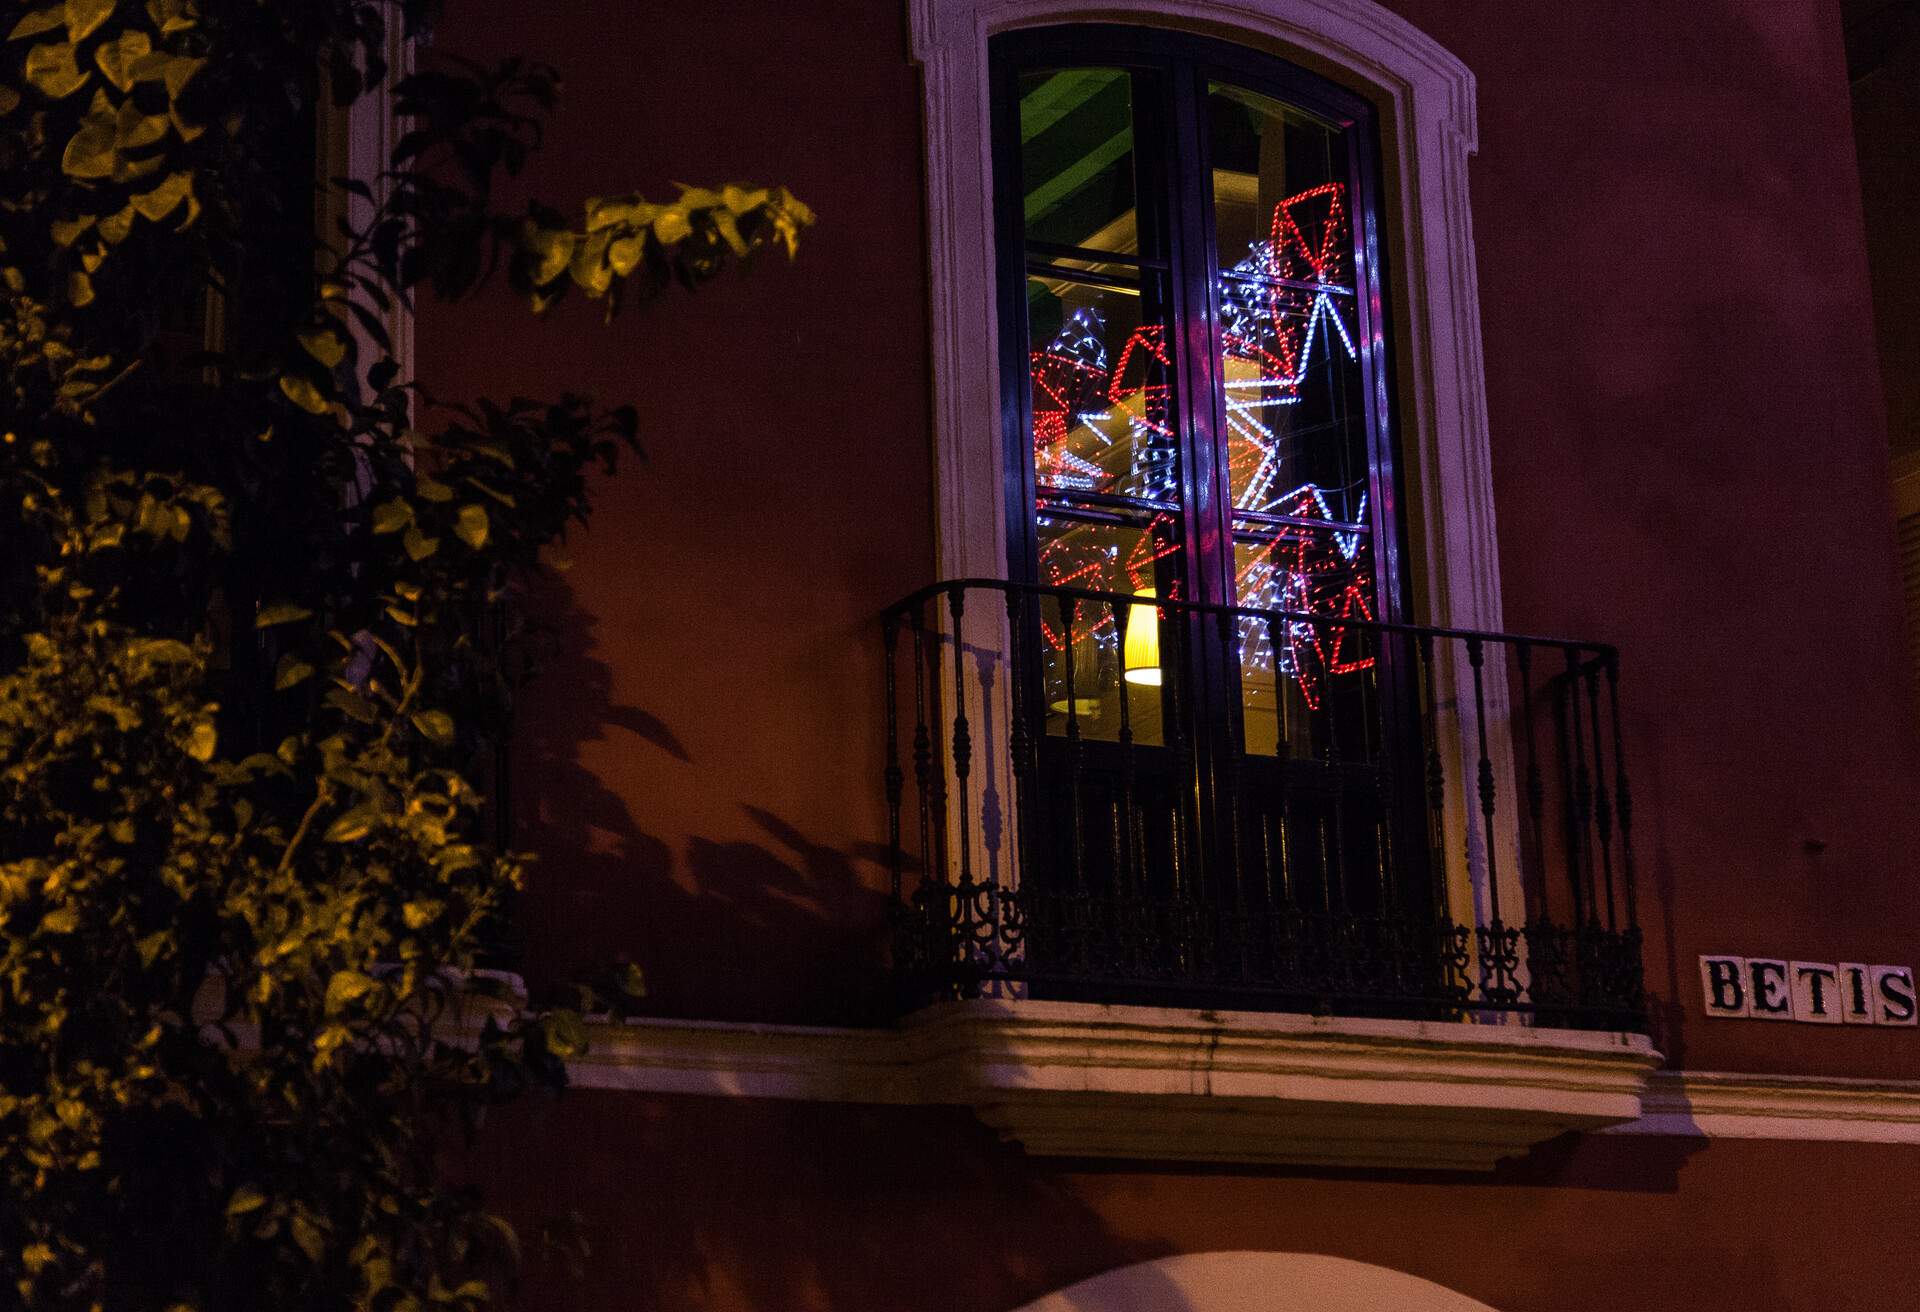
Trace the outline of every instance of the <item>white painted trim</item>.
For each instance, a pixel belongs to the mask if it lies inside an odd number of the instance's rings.
[[[657,1021],[595,1027],[589,1056],[569,1066],[575,1082],[586,1087],[668,1093],[881,1103],[964,1105],[1032,1154],[1176,1160],[1481,1169],[1560,1133],[1633,1119],[1641,1090],[1658,1057],[1643,1036],[1527,1028],[980,999],[929,1008],[887,1032]]]
[[[1333,1312],[1496,1312],[1489,1306],[1430,1281],[1384,1267],[1324,1254],[1265,1252],[1214,1252],[1176,1255],[1109,1271],[1041,1298],[1017,1312],[1158,1312],[1176,1308],[1184,1312],[1277,1312],[1294,1309]]]
[[[1712,1072],[1661,1072],[1652,1079],[1639,1120],[1607,1128],[1603,1133],[1667,1135],[1681,1137],[1920,1144],[1920,1081],[1890,1081],[1811,1076],[1768,1076]]]
[[[1082,1088],[1128,1069],[1155,1100],[1227,1097],[1255,1088],[1258,1080],[1293,1081],[1289,1091],[1343,1095],[1374,1107],[1413,1095],[1468,1108],[1488,1078],[1512,1079],[1543,1094],[1617,1094],[1621,1069],[1655,1059],[1634,1036],[1300,1016],[1181,1012],[1024,1002],[957,1004],[923,1013],[899,1029],[880,1030],[652,1019],[591,1025],[591,1052],[568,1067],[580,1087],[632,1092],[806,1101],[895,1104],[969,1102],[986,1078],[1030,1085],[1042,1077],[1023,1073],[1040,1056],[1059,1071],[1080,1068]],[[1648,1072],[1637,1112],[1596,1132],[1683,1137],[1920,1144],[1920,1082],[1705,1072]],[[987,1017],[1028,1014],[1032,1023],[1007,1028],[969,1059],[960,1032],[978,1023]]]
[[[1387,243],[1402,453],[1422,617],[1435,624],[1487,631],[1503,627],[1467,160],[1477,150],[1476,81],[1465,65],[1408,22],[1370,0],[909,0],[910,48],[923,73],[935,446],[937,564],[941,578],[1005,577],[1007,536],[1001,439],[987,41],[997,33],[1045,24],[1092,21],[1143,24],[1210,34],[1312,65],[1360,89],[1377,107],[1383,145],[1383,240]],[[1446,832],[1467,838],[1448,847],[1448,905],[1481,925],[1489,920],[1485,841],[1461,786],[1449,789]],[[1493,663],[1484,686],[1490,754],[1499,797],[1516,799],[1505,666]],[[1515,806],[1498,811],[1495,837],[1503,915],[1510,924],[1522,919]],[[982,742],[983,777],[1011,799],[1002,744]],[[1461,734],[1448,734],[1454,781],[1473,779],[1477,754]],[[1458,705],[1472,703],[1471,677],[1460,660],[1438,674]],[[975,837],[974,866],[988,870],[998,857]],[[1006,696],[991,708],[983,708],[1006,724]]]

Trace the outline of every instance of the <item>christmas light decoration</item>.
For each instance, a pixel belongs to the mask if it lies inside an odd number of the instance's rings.
[[[1250,608],[1291,611],[1309,617],[1280,624],[1278,650],[1266,621],[1245,616],[1239,626],[1243,670],[1273,672],[1294,682],[1309,707],[1320,706],[1326,680],[1373,667],[1350,628],[1332,621],[1371,622],[1372,569],[1365,484],[1345,490],[1285,479],[1299,458],[1285,418],[1307,398],[1318,368],[1328,389],[1342,386],[1334,369],[1359,357],[1346,317],[1356,297],[1349,268],[1351,237],[1344,185],[1330,182],[1292,195],[1276,205],[1267,237],[1217,279],[1228,474],[1235,510],[1284,518],[1282,527],[1261,527],[1261,541],[1243,541],[1235,579],[1238,602]],[[1042,491],[1103,492],[1163,501],[1178,500],[1180,480],[1169,381],[1173,366],[1164,327],[1152,323],[1135,328],[1110,362],[1107,325],[1098,307],[1074,309],[1049,344],[1031,355],[1034,467]],[[1042,541],[1039,573],[1044,584],[1178,599],[1177,580],[1162,588],[1158,562],[1177,549],[1175,516],[1159,511],[1123,555],[1115,534],[1089,524]],[[1072,638],[1102,651],[1119,645],[1111,607],[1076,616]],[[1062,628],[1042,623],[1047,645],[1061,651],[1069,637]],[[1142,643],[1129,617],[1128,649]],[[1050,507],[1044,497],[1038,508],[1045,528]]]

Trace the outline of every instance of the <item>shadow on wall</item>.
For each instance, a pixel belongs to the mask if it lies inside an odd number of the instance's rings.
[[[578,1212],[592,1250],[578,1279],[531,1245],[522,1307],[532,1312],[696,1312],[908,1312],[1005,1312],[1092,1276],[1174,1252],[1172,1243],[1117,1234],[1068,1174],[1033,1163],[959,1109],[878,1107],[666,1097],[574,1090],[561,1098],[515,1106],[484,1139],[483,1175],[525,1235],[538,1233],[534,1218]],[[1185,1312],[1185,1302],[1169,1300],[1155,1307]]]
[[[732,760],[699,760],[666,717],[644,707],[615,702],[613,670],[599,655],[595,621],[562,578],[546,574],[528,596],[536,674],[517,707],[512,752],[513,843],[537,855],[521,910],[526,975],[536,992],[577,980],[622,957],[638,963],[649,981],[648,1013],[699,1018],[852,1024],[884,1019],[885,848],[876,843],[823,843],[800,822],[751,802],[771,769],[766,748],[742,739]],[[847,833],[870,827],[851,805],[826,819]]]

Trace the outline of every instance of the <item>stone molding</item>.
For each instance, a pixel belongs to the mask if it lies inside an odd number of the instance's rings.
[[[590,1055],[569,1065],[579,1087],[649,1093],[829,1102],[970,1106],[990,1125],[1034,1154],[1478,1169],[1567,1130],[1680,1137],[1920,1144],[1920,1082],[1656,1070],[1658,1056],[1642,1036],[1496,1026],[986,1000],[943,1004],[882,1030],[665,1020],[593,1024]]]
[[[982,1120],[1036,1155],[1233,1162],[1482,1169],[1557,1134],[1633,1120],[1657,1055],[1643,1036],[1499,1026],[1105,1006],[1096,1004],[983,1000],[935,1006],[880,1031],[665,1021],[597,1025],[591,1055],[571,1066],[575,1082],[586,1087],[686,1094],[972,1107]]]
[[[1684,1137],[1920,1144],[1920,1082],[1795,1075],[1762,1075],[1716,1072],[1660,1071],[1652,1078],[1639,1119],[1606,1128],[1605,1133],[1665,1135]]]

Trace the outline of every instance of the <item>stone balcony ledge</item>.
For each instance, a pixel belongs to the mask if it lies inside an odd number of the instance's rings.
[[[869,1030],[652,1020],[595,1026],[592,1052],[572,1069],[580,1085],[679,1093],[879,1103],[969,1106],[987,1124],[1035,1155],[1188,1161],[1481,1170],[1555,1136],[1635,1121],[1659,1056],[1644,1036],[1495,1024],[1443,1023],[1030,1001],[978,1000],[940,1004],[909,1016],[892,1029]]]

